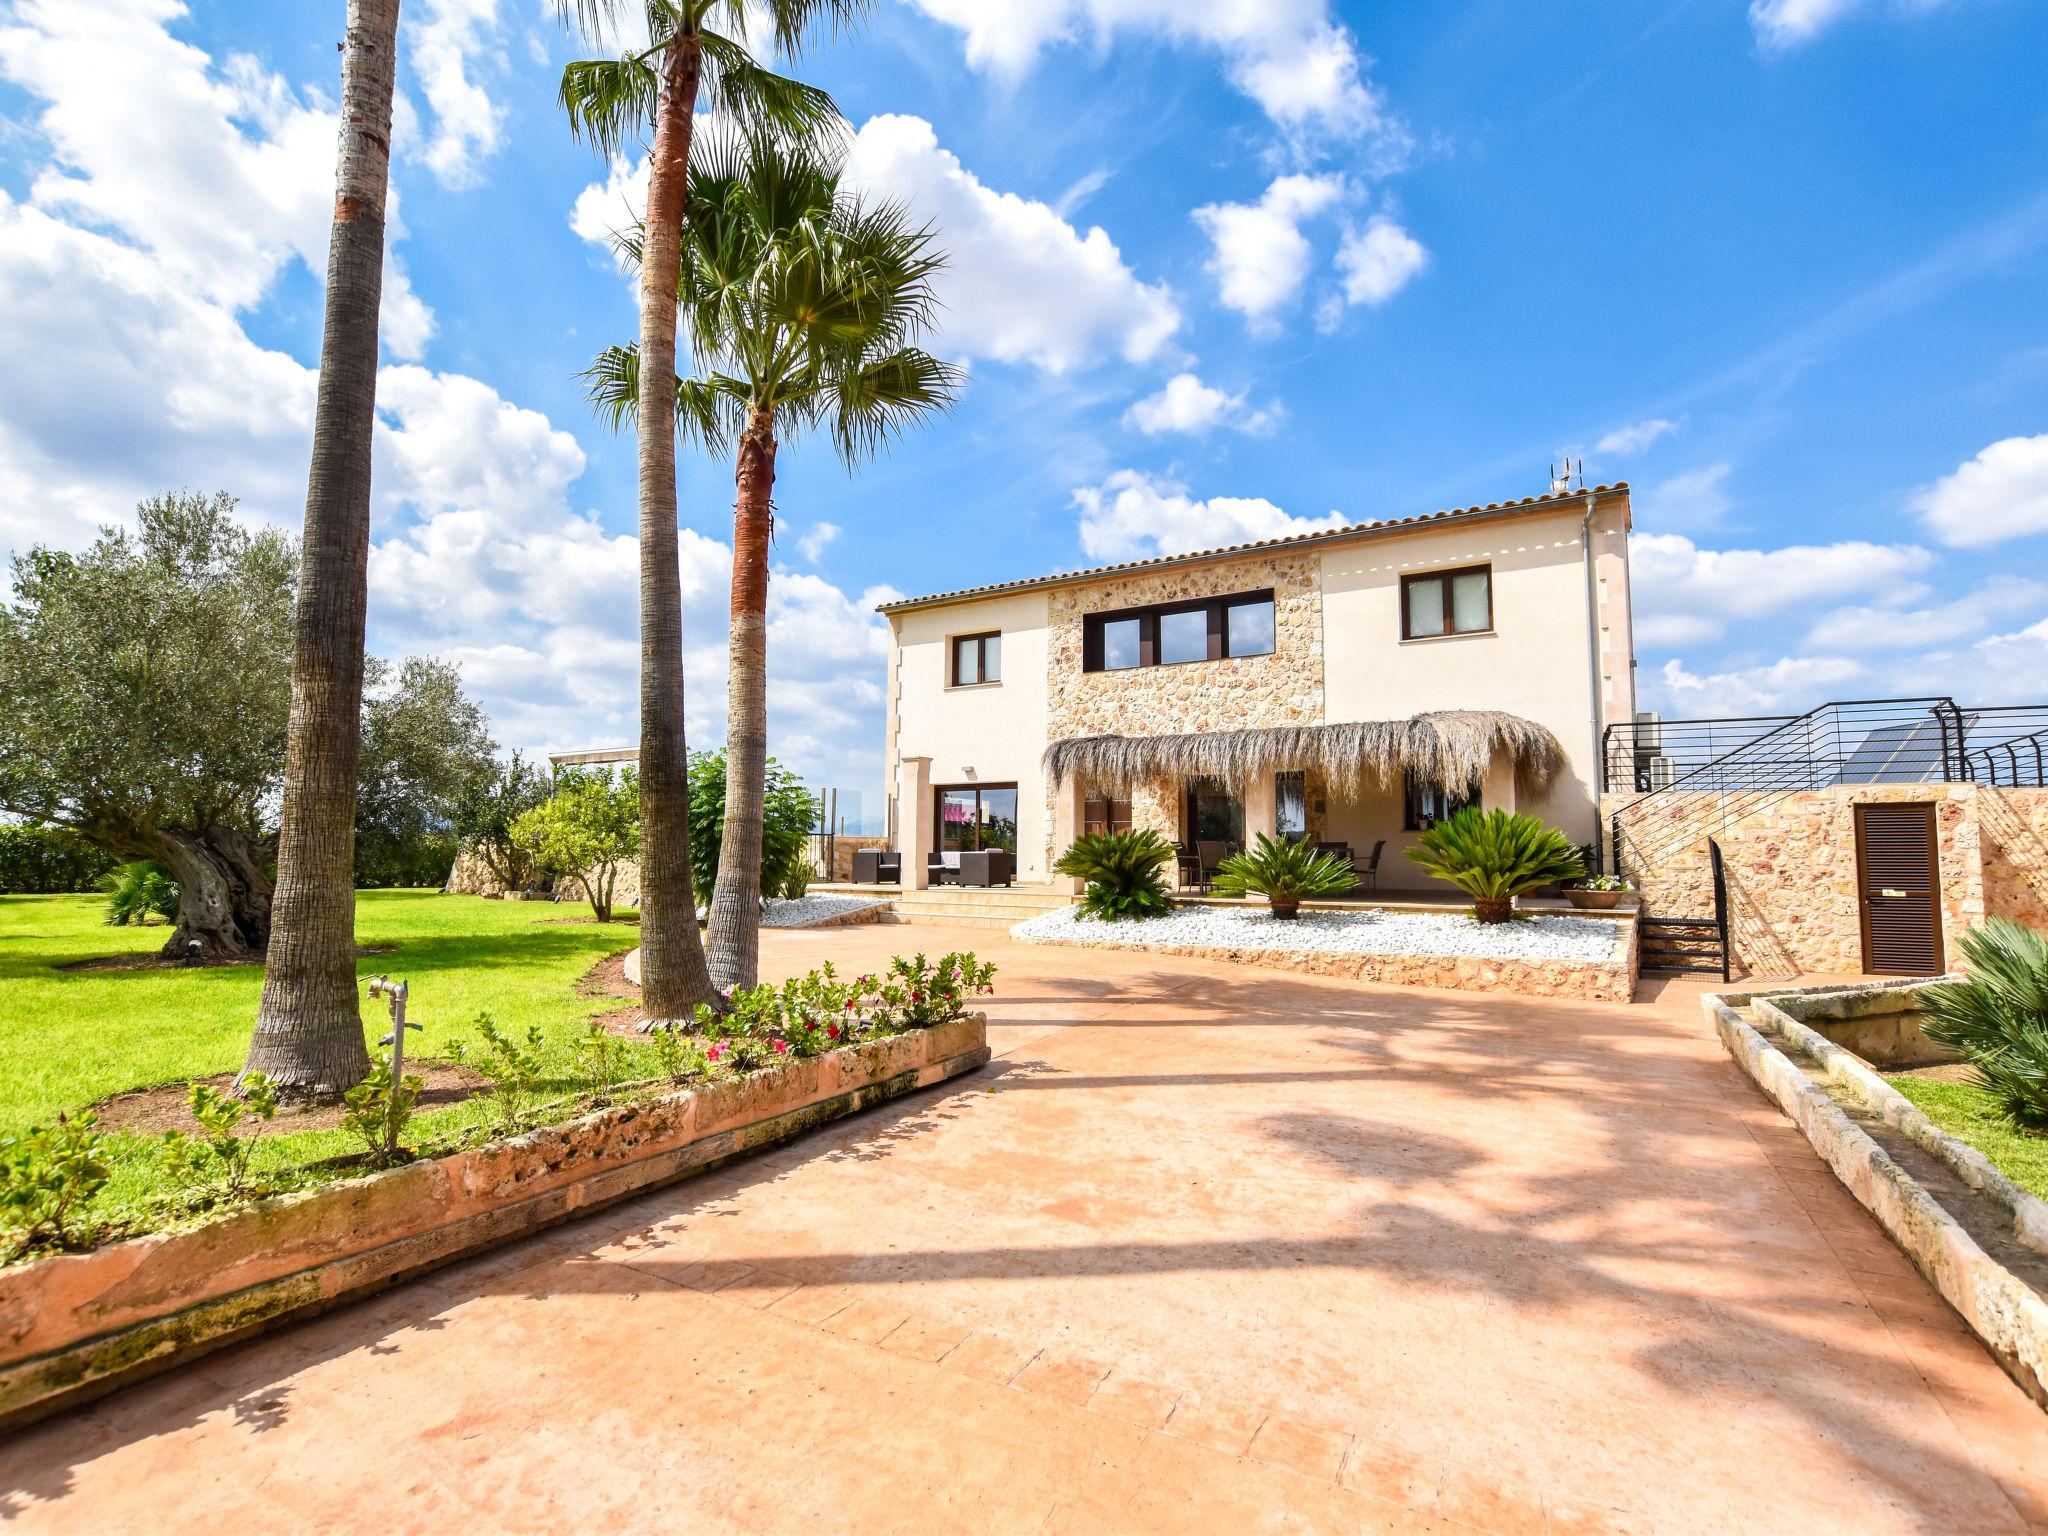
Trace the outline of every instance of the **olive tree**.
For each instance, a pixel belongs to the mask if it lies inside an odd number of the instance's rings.
[[[638,855],[641,847],[640,790],[637,772],[629,766],[615,776],[601,771],[564,770],[552,798],[521,815],[512,825],[512,838],[541,867],[580,883],[599,922],[610,922],[620,865]]]
[[[292,667],[293,599],[299,564],[293,541],[275,530],[250,530],[234,519],[235,498],[180,493],[143,501],[133,531],[108,528],[81,554],[35,548],[14,561],[14,598],[0,607],[0,811],[70,830],[122,861],[150,859],[167,869],[180,891],[180,910],[165,953],[182,955],[194,940],[209,958],[256,958],[268,945]],[[373,660],[363,707],[359,839],[372,849],[451,829],[469,780],[494,769],[486,722],[448,664],[414,659],[397,667]]]

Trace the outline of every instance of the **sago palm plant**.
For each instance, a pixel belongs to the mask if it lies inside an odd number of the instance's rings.
[[[781,442],[814,430],[823,434],[850,468],[899,433],[950,405],[960,383],[958,370],[916,346],[936,307],[931,281],[945,261],[928,227],[916,226],[898,204],[865,202],[842,184],[843,151],[760,131],[744,131],[699,144],[683,231],[679,296],[698,376],[673,383],[678,428],[709,449],[736,452],[725,823],[708,937],[712,977],[723,986],[750,986],[757,980],[761,842],[766,748],[766,615],[776,462]],[[592,399],[615,424],[628,420],[643,401],[638,350],[615,346],[599,356],[587,373]],[[637,258],[641,247],[629,238],[623,249]]]
[[[1483,810],[1469,807],[1428,829],[1406,855],[1432,876],[1446,881],[1473,898],[1475,917],[1485,924],[1510,920],[1514,897],[1553,882],[1577,879],[1586,872],[1580,853],[1565,835],[1533,816],[1499,809]]]
[[[1927,987],[1920,994],[1924,1033],[1931,1039],[1961,1053],[1976,1071],[1979,1084],[1995,1097],[2003,1114],[2018,1128],[2048,1132],[2048,938],[2008,918],[1994,918],[1962,937],[1966,980]]]
[[[1111,833],[1090,833],[1077,838],[1054,866],[1057,873],[1086,881],[1080,906],[1083,914],[1104,921],[1120,921],[1169,915],[1173,906],[1164,882],[1163,867],[1175,857],[1175,848],[1156,832],[1142,829]]]
[[[1220,894],[1238,896],[1257,894],[1267,897],[1275,919],[1296,919],[1301,899],[1339,895],[1354,888],[1357,882],[1349,864],[1332,855],[1320,853],[1304,839],[1276,838],[1260,832],[1253,849],[1228,857],[1219,867],[1213,887]]]

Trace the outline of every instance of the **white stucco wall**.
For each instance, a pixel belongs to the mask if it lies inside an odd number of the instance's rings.
[[[1046,797],[1039,763],[1045,747],[1048,600],[1043,592],[1032,592],[892,615],[899,652],[893,671],[891,784],[897,757],[929,757],[932,786],[1015,783],[1019,788],[1018,875],[1021,880],[1045,881]],[[959,688],[949,686],[949,648],[953,637],[992,631],[1002,632],[1002,682]],[[918,807],[898,806],[899,818],[915,813],[929,822],[934,810],[930,803]]]

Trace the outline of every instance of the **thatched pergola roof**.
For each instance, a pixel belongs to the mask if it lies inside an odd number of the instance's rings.
[[[1422,713],[1405,720],[1290,726],[1154,736],[1090,736],[1055,741],[1045,751],[1042,765],[1056,786],[1075,776],[1092,786],[1117,789],[1164,779],[1215,777],[1240,788],[1271,772],[1318,769],[1332,787],[1354,790],[1366,781],[1394,787],[1409,773],[1426,783],[1460,789],[1482,782],[1497,753],[1505,752],[1513,763],[1520,793],[1541,793],[1564,767],[1563,746],[1548,728],[1499,710],[1448,710]]]

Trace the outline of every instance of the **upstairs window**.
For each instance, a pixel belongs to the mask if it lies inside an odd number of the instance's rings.
[[[1493,627],[1490,566],[1483,565],[1403,577],[1402,585],[1403,639],[1411,639],[1490,631]]]
[[[952,686],[959,687],[1001,682],[1001,636],[999,632],[981,634],[955,637],[953,643]]]
[[[1097,672],[1272,654],[1276,648],[1276,617],[1272,591],[1265,591],[1095,614],[1084,617],[1083,670]]]

